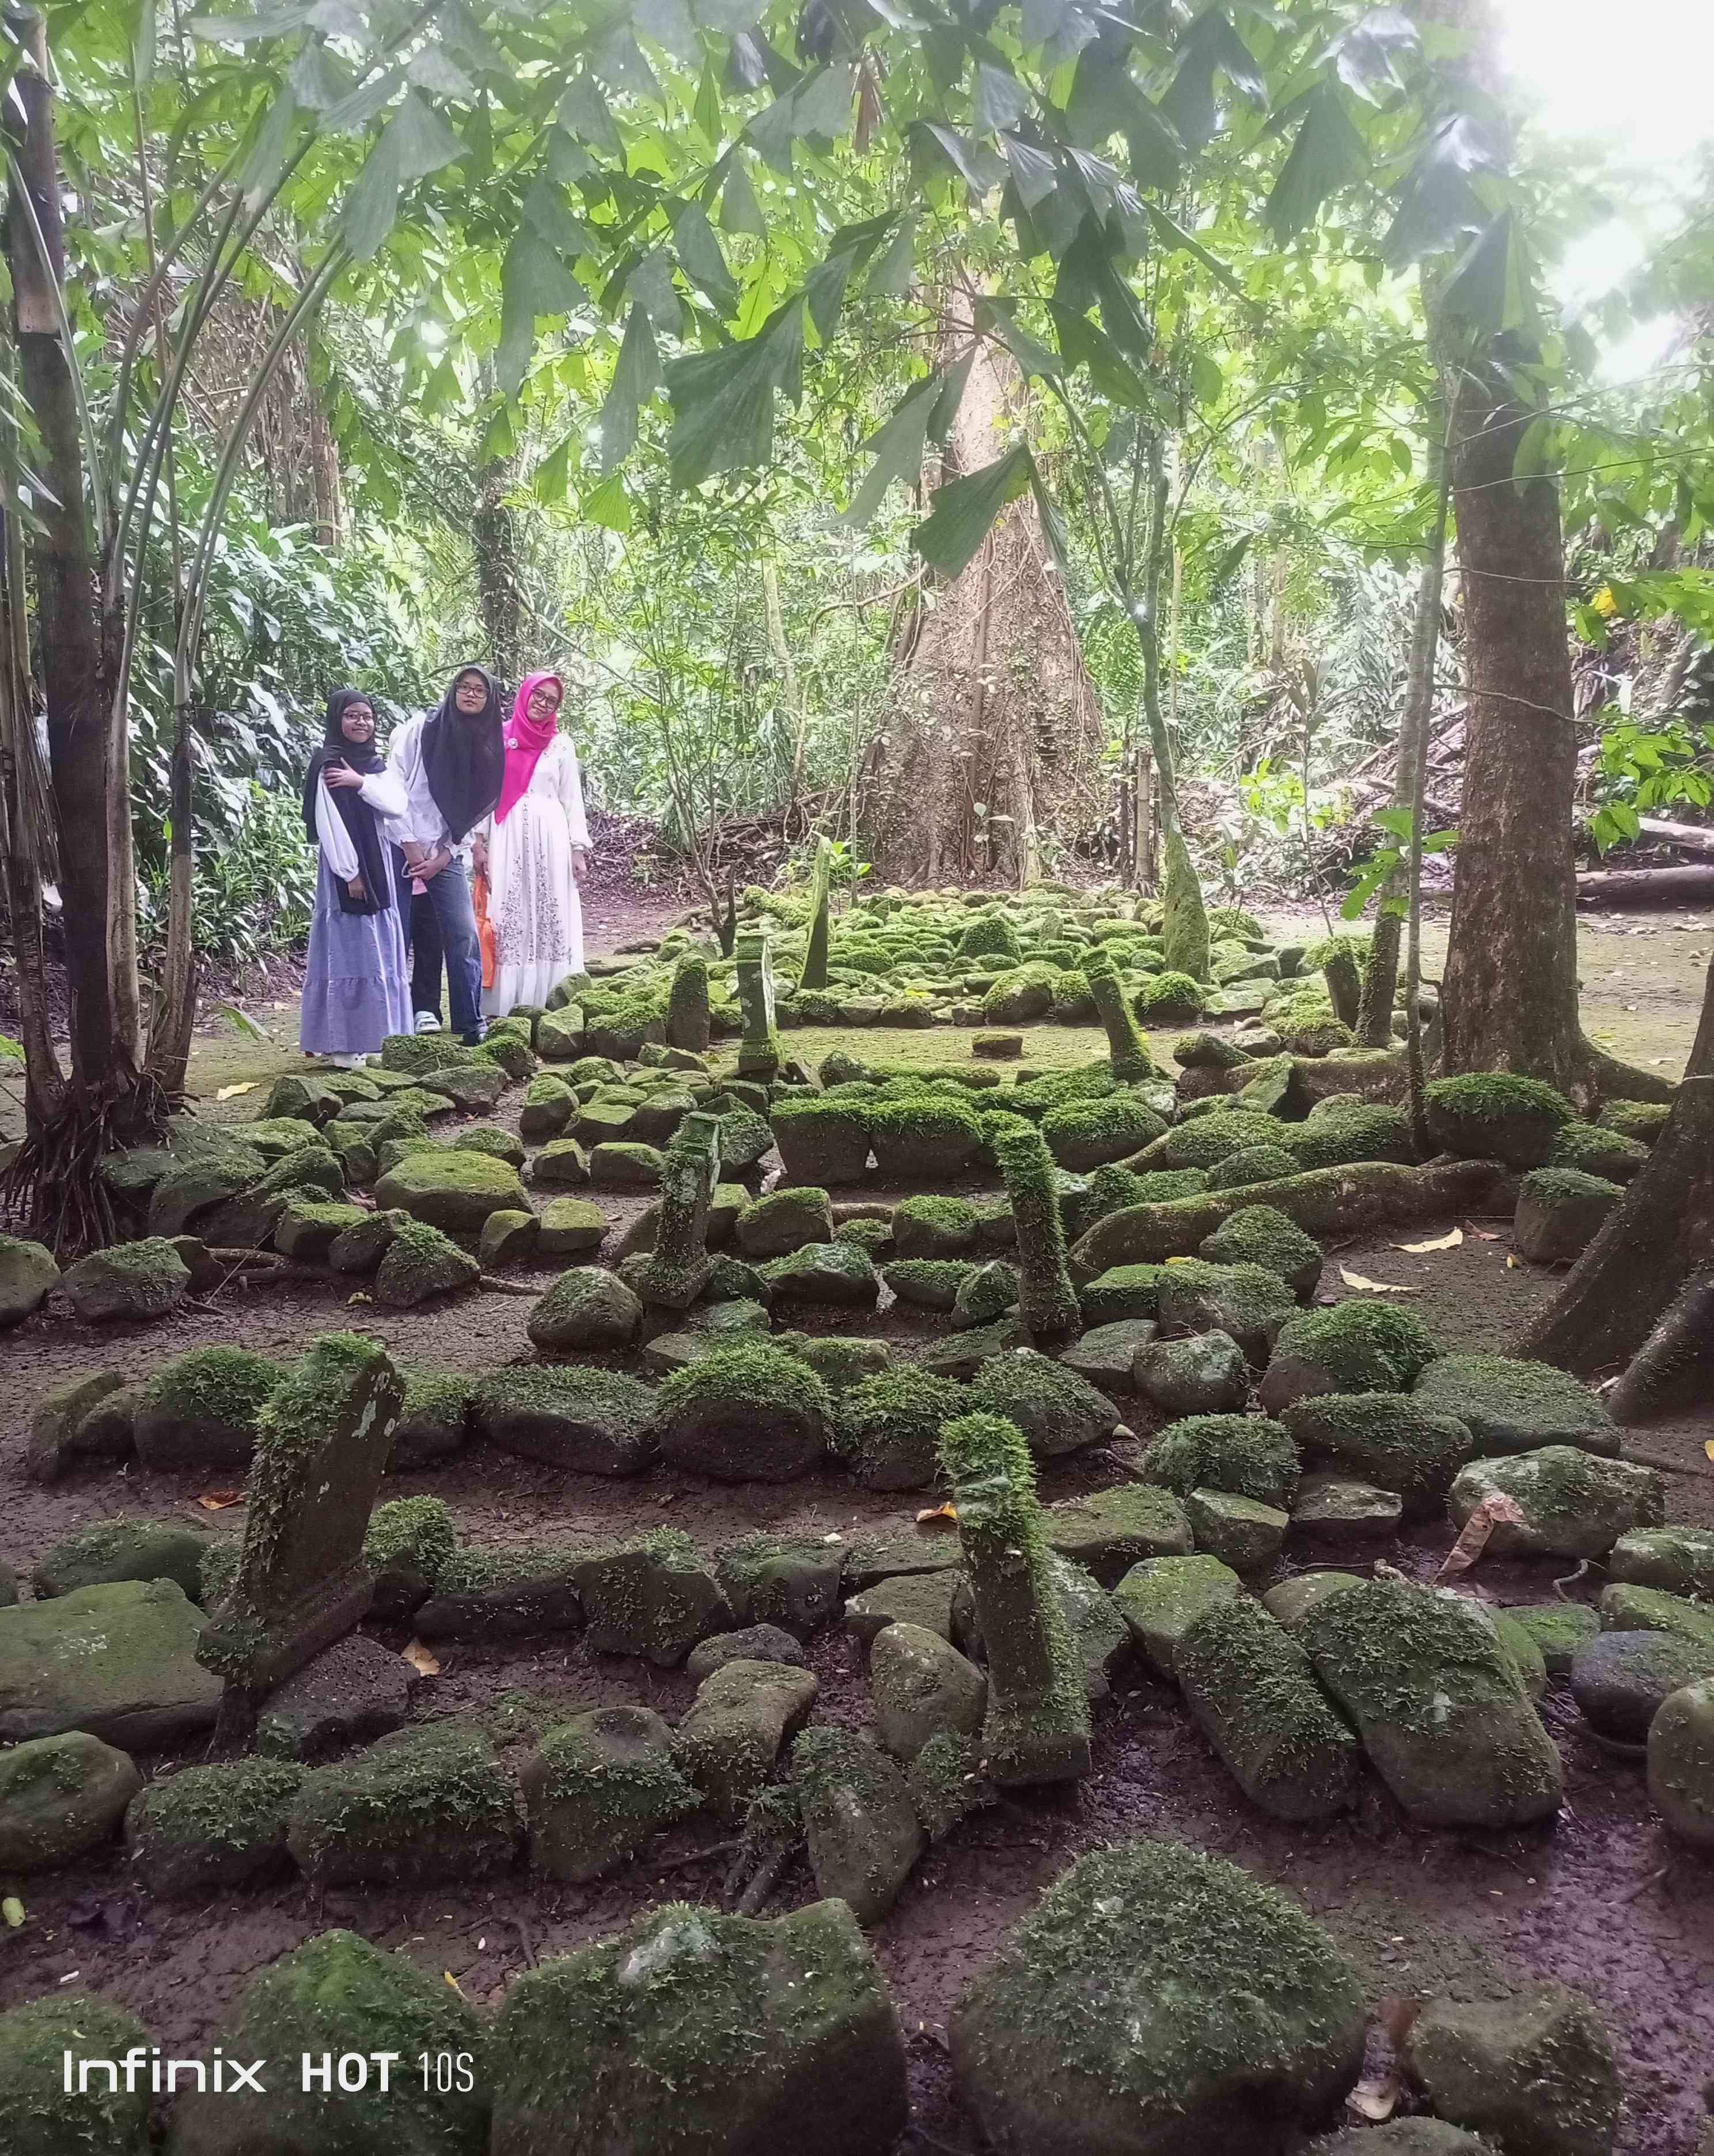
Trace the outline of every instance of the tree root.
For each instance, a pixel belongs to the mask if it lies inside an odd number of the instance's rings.
[[[208,1251],[210,1260],[228,1267],[228,1277],[246,1273],[276,1279],[301,1279],[335,1285],[362,1279],[363,1276],[341,1273],[275,1252],[214,1247]],[[536,1300],[542,1291],[537,1287],[481,1272],[475,1284],[485,1291]]]
[[[1113,1266],[1190,1255],[1233,1213],[1254,1205],[1273,1206],[1307,1232],[1319,1236],[1348,1235],[1470,1210],[1486,1195],[1503,1172],[1496,1163],[1461,1160],[1437,1162],[1421,1168],[1376,1161],[1321,1169],[1174,1201],[1126,1207],[1097,1221],[1075,1245],[1070,1256],[1075,1276],[1086,1281]]]
[[[1608,1054],[1585,1036],[1580,1036],[1580,1086],[1590,1107],[1605,1101],[1624,1100],[1670,1105],[1677,1092],[1677,1084],[1656,1073],[1641,1070]]]
[[[1686,1281],[1652,1330],[1606,1401],[1610,1419],[1621,1424],[1641,1422],[1677,1408],[1690,1407],[1707,1398],[1714,1385],[1714,1260],[1701,1266]]]

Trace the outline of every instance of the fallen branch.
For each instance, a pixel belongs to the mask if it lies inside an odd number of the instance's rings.
[[[1316,1236],[1350,1235],[1466,1212],[1476,1207],[1503,1173],[1497,1163],[1451,1160],[1418,1168],[1376,1161],[1321,1169],[1173,1201],[1126,1207],[1096,1222],[1075,1245],[1070,1255],[1074,1276],[1085,1281],[1115,1265],[1155,1262],[1190,1255],[1234,1212],[1255,1205],[1272,1206]]]
[[[1592,870],[1580,872],[1577,877],[1577,901],[1618,907],[1698,901],[1714,896],[1714,860],[1705,863],[1628,870]]]

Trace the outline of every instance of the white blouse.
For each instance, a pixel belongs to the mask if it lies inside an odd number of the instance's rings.
[[[338,811],[324,774],[317,785],[316,824],[318,840],[333,876],[346,885],[361,872],[361,862],[356,844]],[[385,846],[392,838],[385,824],[404,816],[407,806],[405,786],[392,769],[362,776],[359,795],[382,820],[382,840]]]
[[[592,851],[578,762],[571,737],[562,732],[544,748],[536,763],[524,798],[545,797],[557,799],[565,811],[571,848]],[[478,834],[491,842],[495,820],[490,814],[478,828]]]

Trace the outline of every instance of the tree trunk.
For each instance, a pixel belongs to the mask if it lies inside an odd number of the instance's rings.
[[[1524,1334],[1519,1352],[1581,1373],[1629,1364],[1644,1351],[1656,1325],[1700,1269],[1714,1260],[1714,966],[1711,964],[1696,1042],[1667,1126],[1616,1209],[1577,1262],[1554,1302]]]
[[[1141,592],[1122,594],[1142,654],[1144,710],[1158,779],[1160,839],[1164,866],[1162,940],[1166,967],[1203,981],[1209,974],[1209,930],[1199,883],[1181,830],[1173,749],[1167,728],[1161,696],[1160,598],[1167,541],[1168,485],[1163,439],[1157,434],[1148,441],[1148,525]]]
[[[55,1116],[32,1128],[12,1177],[14,1198],[27,1198],[35,1222],[64,1245],[110,1229],[111,1217],[93,1168],[110,1132],[128,1133],[147,1121],[154,1090],[142,1086],[126,703],[112,691],[122,623],[103,623],[98,600],[75,386],[59,333],[55,285],[64,286],[63,218],[45,37],[38,13],[9,18],[38,64],[16,76],[11,131],[15,154],[7,248],[15,295],[20,380],[40,441],[40,472],[49,490],[36,504],[41,521],[31,547],[61,879],[67,901],[63,921],[71,1007],[72,1081]],[[48,258],[44,264],[18,190],[26,187]]]
[[[1418,901],[1414,880],[1419,876],[1421,795],[1432,718],[1445,558],[1446,508],[1443,473],[1445,422],[1440,398],[1430,398],[1427,409],[1429,483],[1434,486],[1436,512],[1419,578],[1407,694],[1392,805],[1413,817],[1413,844],[1383,886],[1368,968],[1364,975],[1357,1031],[1359,1045],[1373,1048],[1389,1046],[1402,927]]]
[[[52,778],[61,850],[61,876],[73,902],[65,910],[65,939],[73,1000],[72,1043],[74,1074],[84,1086],[126,1086],[136,1076],[141,1018],[135,969],[135,901],[126,729],[107,693],[75,394],[49,279],[64,286],[63,223],[45,41],[40,17],[22,18],[39,64],[17,79],[24,116],[13,187],[27,186],[49,259],[44,270],[22,213],[8,220],[10,262],[17,302],[20,370],[26,397],[41,437],[44,477],[56,498],[37,503],[41,525],[33,548]]]
[[[1041,834],[1065,818],[1085,812],[1104,732],[1060,578],[1054,574],[1034,503],[1027,495],[1007,507],[977,556],[957,578],[923,594],[903,616],[895,644],[895,690],[887,743],[866,819],[878,870],[893,880],[931,886],[994,870],[1024,883],[1039,874]],[[1010,356],[986,341],[978,352],[943,459],[945,476],[976,471],[1004,454],[1008,409],[1021,386]],[[957,292],[947,305],[943,346],[955,359],[968,344],[969,295]]]
[[[1485,355],[1464,363],[1455,401],[1453,456],[1459,550],[1465,588],[1469,676],[1465,776],[1443,998],[1448,1071],[1501,1070],[1537,1077],[1567,1092],[1578,1086],[1583,1060],[1578,1022],[1573,834],[1577,759],[1564,603],[1563,542],[1557,486],[1545,477],[1514,484],[1516,450],[1534,414],[1517,400],[1496,362]]]

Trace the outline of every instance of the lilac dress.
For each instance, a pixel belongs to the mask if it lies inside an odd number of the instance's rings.
[[[404,941],[394,891],[389,887],[387,907],[373,913],[349,913],[340,905],[339,882],[359,873],[356,850],[324,783],[318,790],[317,808],[320,862],[301,1009],[300,1045],[306,1055],[376,1054],[387,1035],[413,1030]],[[403,788],[389,771],[365,777],[361,796],[382,820],[404,814]]]

